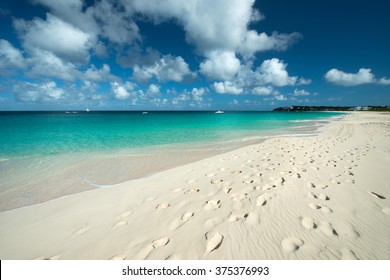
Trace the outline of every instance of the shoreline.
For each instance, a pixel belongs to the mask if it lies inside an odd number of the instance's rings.
[[[334,119],[342,118],[343,115],[321,119],[298,121],[291,121],[295,124],[287,129],[287,134],[277,129],[262,131],[256,131],[251,134],[247,133],[245,137],[214,142],[184,143],[177,145],[167,145],[144,148],[116,150],[113,153],[109,151],[90,152],[78,154],[70,154],[14,159],[9,162],[2,162],[4,179],[0,185],[0,212],[7,211],[41,203],[66,196],[128,181],[142,178],[186,164],[195,162],[240,148],[260,143],[274,137],[298,137],[312,135],[316,135],[321,127]],[[15,169],[24,170],[24,174],[18,174]]]
[[[356,113],[323,126],[316,137],[277,137],[252,145],[154,174],[148,177],[121,183],[111,188],[101,188],[27,207],[0,213],[0,259],[390,259],[390,190],[387,185],[390,179],[387,169],[390,163],[390,114]]]

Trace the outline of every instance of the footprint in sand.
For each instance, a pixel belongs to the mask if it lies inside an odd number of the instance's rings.
[[[309,206],[310,208],[314,210],[321,209],[322,205],[321,207],[321,204],[314,203],[310,203]]]
[[[162,238],[161,238],[152,242],[152,247],[155,249],[159,248],[168,244],[170,240],[168,237],[164,237]]]
[[[300,179],[301,177],[302,176],[298,173],[295,173],[291,175],[291,178],[295,178]]]
[[[343,172],[345,173],[345,174],[350,176],[354,176],[354,173],[350,172],[352,171],[347,170]]]
[[[368,191],[367,192],[375,197],[379,198],[380,199],[385,199],[387,198],[383,196],[374,192]]]
[[[356,239],[360,237],[360,235],[358,231],[349,223],[342,223],[337,225],[339,230],[338,232],[340,236],[344,236],[350,239]]]
[[[186,212],[181,218],[174,220],[171,224],[169,228],[170,230],[174,230],[180,227],[186,223],[192,216],[193,218],[194,212]]]
[[[91,229],[89,228],[91,227],[87,226],[85,227],[80,229],[73,234],[72,238],[76,237],[77,236],[83,235],[84,234]]]
[[[248,214],[246,218],[246,223],[250,224],[251,225],[256,225],[260,224],[260,215],[256,212],[252,212],[248,213]]]
[[[274,183],[272,184],[277,185],[279,184],[283,185],[285,181],[285,179],[283,178],[275,177],[270,177],[269,179]]]
[[[246,185],[254,183],[254,180],[252,179],[247,179],[249,180],[244,180],[243,183],[244,184]]]
[[[390,215],[390,208],[383,208],[382,211],[384,213]]]
[[[304,241],[301,239],[294,237],[289,237],[291,238],[286,238],[282,240],[282,246],[283,250],[287,253],[290,253],[298,251],[300,247],[304,244]]]
[[[243,193],[248,194],[249,194],[257,190],[258,189],[254,186],[249,186],[242,189],[242,191]]]
[[[136,259],[146,259],[154,250],[164,246],[168,244],[170,241],[171,240],[167,237],[164,237],[153,241],[152,243],[147,246],[137,254]]]
[[[324,189],[328,188],[328,185],[319,184],[315,185],[314,183],[307,183],[307,184],[306,186],[310,188],[317,188]]]
[[[317,199],[317,196],[312,192],[308,192],[307,195],[309,198]]]
[[[227,187],[222,190],[227,194],[231,192],[232,188],[229,188]]]
[[[230,221],[228,222],[233,222],[244,219],[248,217],[248,214],[246,213],[231,213],[228,219]]]
[[[307,185],[306,186],[310,188],[316,188],[316,185],[312,183],[307,183]]]
[[[325,201],[329,200],[329,197],[326,195],[321,193],[319,194],[315,194],[312,192],[308,192],[308,197],[315,199],[319,199]]]
[[[344,260],[359,260],[356,256],[354,252],[352,250],[345,248],[343,248],[340,250],[341,254],[341,259]]]
[[[132,215],[133,212],[131,211],[126,211],[120,214],[115,218],[119,219],[124,219]]]
[[[309,207],[314,210],[321,210],[323,213],[328,214],[333,213],[332,209],[329,208],[329,207],[321,205],[322,204],[311,203],[307,205],[309,206]]]
[[[126,221],[121,221],[117,223],[113,226],[113,229],[118,229],[123,227],[127,225],[129,223]]]
[[[335,179],[332,179],[331,182],[333,184],[341,184],[341,182]]]
[[[132,211],[126,211],[122,213],[121,216],[122,218],[126,218],[130,216],[131,214],[132,216]]]
[[[319,195],[318,193],[318,197],[317,195],[318,199],[325,201],[328,201],[329,199],[330,198],[326,195],[322,193],[320,193]]]
[[[271,185],[267,184],[262,187],[256,187],[257,190],[261,189],[263,191],[267,191],[272,189],[276,187],[275,185]]]
[[[208,201],[207,201],[204,207],[205,210],[213,210],[221,207],[220,200],[210,200]]]
[[[274,197],[275,197],[275,194],[271,193],[266,193],[262,194],[262,195],[258,197],[256,202],[257,206],[265,206],[268,202],[270,200]]]
[[[168,256],[164,259],[167,260],[183,260],[183,257],[179,254],[173,254]]]
[[[221,184],[223,181],[223,179],[213,179],[209,182],[212,184]]]
[[[329,214],[333,213],[333,210],[330,208],[326,206],[322,206],[321,208],[321,212],[326,213],[324,214]]]
[[[156,206],[156,208],[157,210],[169,208],[171,205],[171,204],[167,202],[163,202],[165,203],[162,203]]]
[[[338,236],[338,234],[329,222],[321,221],[318,227],[321,231],[322,232],[328,236]]]
[[[198,188],[192,188],[187,190],[183,193],[186,194],[192,194],[197,193],[201,190]]]
[[[110,260],[124,260],[128,257],[125,255],[116,255],[112,257],[111,256]]]
[[[212,232],[208,232],[205,234],[206,242],[206,253],[209,253],[219,248],[221,245],[224,238],[224,236],[220,234],[221,233],[214,231],[210,231]]]
[[[234,201],[241,201],[247,198],[245,197],[247,196],[246,193],[233,193],[232,192],[231,197],[233,200]]]
[[[317,228],[317,225],[312,218],[307,217],[303,217],[301,221],[302,226],[307,229],[313,229]]]

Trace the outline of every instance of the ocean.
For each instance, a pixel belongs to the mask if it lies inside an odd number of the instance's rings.
[[[316,121],[339,115],[338,113],[316,112],[283,113],[279,112],[226,112],[222,114],[215,114],[215,112],[178,112],[173,112],[50,112],[0,112],[0,161],[21,157],[28,157],[85,152],[111,151],[125,149],[147,148],[171,145],[195,145],[201,143],[214,143],[228,141],[239,141],[248,137],[273,135],[281,133],[285,134],[309,120]]]
[[[122,112],[93,111],[91,112],[0,112],[0,197],[0,211],[34,204],[73,193],[111,185],[132,179],[136,179],[159,171],[214,155],[246,145],[258,143],[269,137],[312,134],[330,118],[341,117],[341,113],[329,112],[227,112],[220,114],[213,112],[180,112],[176,111]]]

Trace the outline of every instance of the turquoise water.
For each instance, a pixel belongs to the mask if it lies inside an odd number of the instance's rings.
[[[157,147],[161,145],[191,144],[235,140],[272,131],[286,132],[295,126],[304,124],[308,120],[318,120],[340,115],[338,113],[318,112],[297,113],[287,112],[226,112],[222,114],[216,114],[212,112],[150,112],[146,114],[139,112],[80,112],[76,113],[54,112],[0,112],[0,158],[4,160],[10,158],[86,152],[107,151],[124,149]]]

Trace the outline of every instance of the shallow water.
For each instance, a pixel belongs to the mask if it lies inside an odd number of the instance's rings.
[[[212,112],[151,112],[147,114],[140,112],[81,112],[77,114],[67,114],[58,112],[32,113],[4,113],[0,113],[0,177],[0,211],[31,205],[66,195],[122,182],[127,180],[140,178],[154,173],[244,146],[258,143],[270,137],[282,135],[306,135],[312,133],[330,117],[336,117],[341,115],[328,113],[227,112],[223,115]]]

